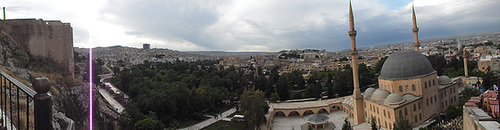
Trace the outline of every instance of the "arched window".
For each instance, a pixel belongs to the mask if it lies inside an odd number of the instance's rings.
[[[399,91],[402,92],[403,92],[403,90],[402,86],[399,86]]]
[[[433,79],[433,85],[435,85],[435,79]]]
[[[415,85],[412,85],[412,91],[416,91],[416,89]]]
[[[406,91],[404,92],[408,92],[409,90],[409,88],[407,84],[405,87]]]
[[[405,109],[404,113],[405,111],[405,116],[408,114],[407,109],[406,107]]]
[[[427,82],[424,82],[425,85],[424,86],[425,89],[427,89]]]
[[[399,114],[400,118],[403,118],[403,115],[401,110],[400,109]]]
[[[429,87],[433,87],[431,85],[431,81],[428,81]]]

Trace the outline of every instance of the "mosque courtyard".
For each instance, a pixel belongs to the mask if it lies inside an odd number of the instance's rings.
[[[272,127],[273,130],[307,130],[307,124],[306,126],[307,119],[306,119],[308,115],[301,116],[297,115],[291,115],[288,117],[283,116],[285,115],[276,115],[274,118],[273,122]],[[344,122],[345,118],[347,118],[347,114],[344,112],[340,110],[335,110],[337,111],[333,111],[329,114],[325,112],[319,113],[322,114],[326,115],[329,117],[328,122],[329,122],[325,129],[331,130],[333,127],[335,130],[339,130],[341,129]],[[354,127],[354,129],[370,129],[370,125],[366,122],[364,123]],[[352,118],[348,118],[348,121],[350,121],[352,126],[353,124]]]

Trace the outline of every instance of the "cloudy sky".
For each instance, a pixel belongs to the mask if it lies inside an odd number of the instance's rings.
[[[188,51],[277,51],[285,49],[325,49],[329,51],[348,49],[350,45],[348,35],[348,0],[42,0],[1,0],[0,6],[7,8],[7,18],[40,18],[46,20],[58,20],[71,23],[74,35],[74,47],[90,47],[119,45],[135,47],[142,47],[142,43],[150,43],[152,47]],[[411,17],[411,3],[414,3],[417,15],[417,20],[420,30],[419,34],[421,39],[489,32],[500,32],[500,0],[353,0],[353,5],[356,25],[358,46],[364,47],[384,44],[409,42],[413,40]]]

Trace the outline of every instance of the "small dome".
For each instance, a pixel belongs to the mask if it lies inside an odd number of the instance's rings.
[[[388,95],[384,102],[385,104],[394,105],[400,104],[405,102],[405,99],[402,98],[402,96],[396,93],[391,93],[393,94]]]
[[[418,98],[418,97],[412,94],[406,94],[401,97],[407,101],[412,101]]]
[[[451,83],[451,79],[447,76],[443,76],[445,75],[441,76],[438,78],[438,84],[441,85],[446,85],[450,83]]]
[[[386,99],[386,98],[389,94],[390,93],[384,90],[378,89],[373,93],[373,94],[371,98],[373,100],[382,101]]]
[[[372,95],[375,91],[375,89],[370,87],[371,88],[367,88],[364,92],[363,95],[365,96],[363,97],[368,97],[368,98],[372,96]]]
[[[327,122],[329,118],[329,117],[323,114],[315,114],[307,116],[307,121],[308,123],[317,124],[323,124]]]

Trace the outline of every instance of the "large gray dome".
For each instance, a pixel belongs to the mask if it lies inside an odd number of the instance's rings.
[[[383,65],[381,71],[379,78],[383,79],[394,80],[413,78],[424,76],[432,73],[435,72],[435,71],[432,66],[428,59],[423,55],[421,53],[411,50],[404,50],[390,55]]]

